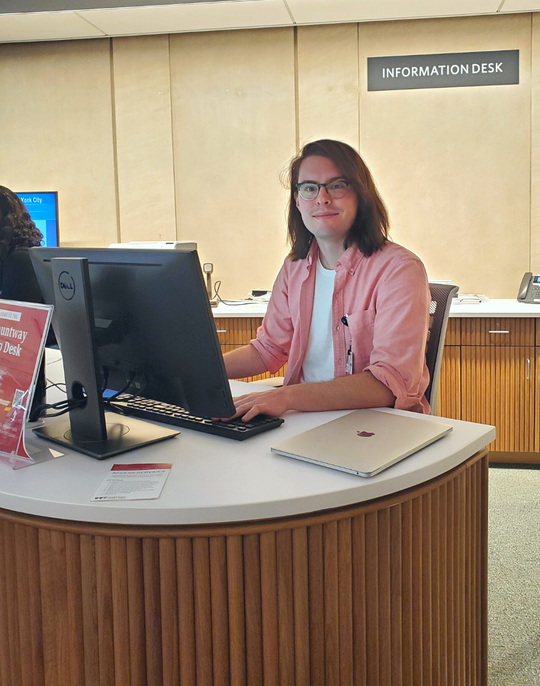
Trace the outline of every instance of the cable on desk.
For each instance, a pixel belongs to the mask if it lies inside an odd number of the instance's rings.
[[[249,294],[240,300],[226,300],[222,298],[219,294],[219,290],[221,285],[221,281],[217,280],[214,284],[214,299],[218,300],[221,303],[228,306],[243,306],[251,304],[267,304],[269,300],[263,300],[254,297]]]

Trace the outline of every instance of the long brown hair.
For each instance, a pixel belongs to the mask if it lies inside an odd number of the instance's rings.
[[[28,247],[37,246],[41,243],[43,236],[32,220],[24,204],[16,194],[6,187],[0,185],[0,264],[4,260],[11,251],[17,247]]]
[[[388,237],[389,223],[387,211],[368,169],[358,152],[348,145],[339,141],[324,139],[306,144],[297,156],[291,161],[287,176],[287,184],[290,189],[288,212],[288,236],[291,249],[289,256],[293,261],[306,257],[314,236],[305,226],[296,204],[298,178],[301,164],[308,156],[321,156],[330,159],[339,169],[343,177],[347,179],[358,198],[358,211],[354,222],[345,238],[344,245],[345,249],[355,244],[364,255],[369,256],[383,247]]]

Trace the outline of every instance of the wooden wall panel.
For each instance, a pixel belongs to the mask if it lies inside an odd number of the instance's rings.
[[[170,87],[169,48],[169,35],[138,37],[114,38],[112,42],[112,54],[118,185],[119,227],[119,241],[124,242],[132,240],[176,240],[176,228]]]
[[[193,544],[191,539],[187,538],[176,538],[177,566],[178,608],[179,642],[180,681],[182,685],[191,686],[196,686],[195,620],[195,603],[193,555]]]
[[[125,527],[125,538],[118,527],[72,523],[62,532],[63,523],[1,511],[0,519],[0,635],[5,639],[0,686],[28,686],[139,684],[271,686],[275,684],[364,686],[421,684],[487,686],[487,455],[484,451],[448,473],[404,493],[334,511],[223,527]],[[132,660],[133,622],[142,620],[146,660]],[[42,602],[36,606],[23,591],[34,576],[30,559],[37,560],[40,573],[36,591]],[[90,623],[94,628],[74,652],[70,648]],[[43,633],[43,644],[33,634],[23,629],[34,625]],[[68,598],[79,597],[74,615]],[[131,596],[140,586],[139,607]],[[25,667],[21,657],[35,654]],[[26,672],[32,662],[39,669]]]
[[[126,578],[127,582],[129,609],[129,647],[131,682],[132,686],[145,686],[144,674],[146,673],[145,632],[144,591],[144,584],[142,558],[142,542],[134,538],[128,538],[126,542],[127,566]],[[181,614],[178,609],[179,619]]]
[[[230,682],[229,630],[228,595],[227,560],[227,539],[223,536],[210,538],[209,544],[210,560],[210,582],[212,625],[212,642],[214,682],[216,686],[228,686]],[[246,587],[246,605],[248,602],[248,591]]]
[[[293,574],[294,624],[295,664],[295,683],[307,686],[312,683],[310,669],[310,633],[309,568],[309,558],[308,527],[297,527],[292,530],[293,561],[292,576]]]
[[[58,190],[60,206],[60,238],[63,246],[82,245],[105,246],[117,239],[116,190],[110,58],[110,41],[106,39],[91,40],[8,44],[0,45],[0,89],[2,93],[2,105],[0,109],[0,129],[2,133],[2,154],[0,158],[0,178],[2,184],[19,191]]]
[[[176,238],[197,240],[203,261],[213,261],[224,297],[241,298],[252,288],[271,288],[285,253],[285,193],[279,182],[279,173],[300,142],[319,137],[335,137],[359,146],[390,210],[392,237],[421,255],[432,278],[453,278],[464,291],[486,292],[490,297],[514,298],[522,273],[530,267],[540,272],[539,145],[539,18],[535,12],[512,15],[270,29],[0,45],[0,67],[2,151],[0,173],[2,183],[19,190],[58,190],[60,194],[60,231],[64,245],[106,245],[117,240]],[[520,85],[368,93],[365,86],[368,56],[506,49],[520,50]],[[248,191],[255,180],[263,195]]]
[[[530,270],[540,274],[540,48],[540,14],[536,12],[531,15],[532,28],[531,81],[531,214],[530,222],[531,236],[531,252],[529,265],[522,268],[524,272]],[[520,282],[516,282],[516,295],[518,286]]]
[[[97,592],[95,540],[95,536],[82,534],[80,538],[81,562],[81,584],[83,628],[85,683],[99,684],[99,669],[98,616],[98,611],[96,602]]]
[[[164,685],[179,686],[179,666],[178,643],[179,639],[178,632],[178,602],[176,578],[176,557],[175,542],[173,538],[167,538],[159,541],[159,565],[160,573],[162,632],[163,638],[162,642],[163,676]]]
[[[225,298],[242,297],[253,288],[270,289],[287,251],[284,215],[286,193],[280,184],[279,173],[295,150],[295,94],[293,29],[266,29],[250,31],[171,35],[171,78],[178,238],[197,240],[202,261],[214,263],[215,278],[222,280],[221,296]]]
[[[393,239],[415,251],[424,261],[430,278],[453,279],[462,292],[485,292],[492,298],[513,297],[528,263],[530,247],[531,53],[531,14],[515,14],[502,16],[371,23],[359,24],[360,87],[360,148],[371,169],[382,196],[389,208]],[[520,85],[367,92],[367,57],[398,55],[466,52],[517,48],[520,52]]]
[[[359,144],[359,119],[358,25],[352,23],[339,25],[297,27],[297,69],[298,91],[296,108],[298,121],[298,142],[299,148],[308,141],[324,138],[332,138],[344,141],[358,150]]]
[[[114,655],[114,672],[117,680],[129,684],[131,680],[130,665],[130,652],[124,648],[130,645],[129,609],[128,600],[128,587],[125,581],[127,577],[127,563],[126,540],[118,537],[110,538],[112,600],[113,612],[113,627],[114,637],[113,641]],[[168,640],[171,627],[164,624],[164,645]],[[164,662],[167,666],[172,662],[171,657],[164,649],[164,657],[169,658]],[[168,587],[162,578],[162,586],[165,593]],[[168,569],[164,559],[161,569]]]
[[[18,639],[20,635],[20,615],[24,613],[24,608],[20,614],[18,609],[17,580],[17,571],[13,562],[16,558],[15,524],[7,521],[4,525],[4,546],[3,555],[5,563],[4,573],[6,594],[4,604],[7,611],[6,623],[2,632],[3,636],[7,641],[9,648],[8,664],[10,668],[7,675],[9,684],[22,683],[21,651],[19,650]],[[46,628],[54,628],[54,618],[50,614],[55,605],[50,603],[50,589],[42,584],[41,587],[45,605],[45,612],[42,618],[44,633],[46,633]],[[45,675],[52,673],[56,678],[55,646],[50,643],[44,642],[43,658]],[[50,566],[50,555],[45,554],[41,559],[41,568]],[[47,659],[47,652],[52,653],[51,658]],[[48,665],[52,662],[52,668]]]

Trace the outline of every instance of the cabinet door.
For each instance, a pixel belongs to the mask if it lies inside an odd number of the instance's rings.
[[[259,317],[235,317],[233,318],[216,318],[215,322],[219,340],[221,345],[222,354],[243,346],[249,344],[250,340],[256,337],[257,330],[263,319]],[[285,376],[286,364],[274,374],[267,373],[252,377],[248,377],[240,380],[249,382],[273,377],[281,377]]]
[[[535,349],[536,356],[535,375],[536,382],[535,383],[537,400],[535,403],[535,443],[534,452],[540,452],[540,409],[538,400],[540,397],[540,347],[537,347]],[[540,326],[540,321],[537,321],[537,326]],[[537,346],[538,346],[538,336],[537,338]]]
[[[460,355],[461,351],[460,346],[461,320],[458,318],[449,318],[445,339],[439,387],[437,415],[441,417],[446,417],[456,419],[461,419],[461,362]]]
[[[439,386],[439,390],[437,412],[437,416],[457,419],[461,419],[461,360],[460,356],[461,350],[459,346],[449,346],[445,345],[443,356]]]
[[[286,371],[287,365],[285,364],[278,372],[271,374],[268,372],[262,375],[253,376],[244,378],[237,380],[248,382],[250,382],[268,378],[277,377],[284,377]],[[237,348],[242,347],[242,345],[236,344],[221,344],[221,349],[223,354]]]
[[[233,345],[237,347],[248,344],[250,340],[256,336],[256,331],[262,320],[261,318],[239,317],[234,317],[224,318],[215,318],[215,323],[219,341],[223,344]]]
[[[497,439],[489,446],[489,450],[529,452],[534,450],[534,385],[535,349],[531,346],[516,347],[500,345],[463,345],[461,349],[462,395],[462,420],[496,425]]]

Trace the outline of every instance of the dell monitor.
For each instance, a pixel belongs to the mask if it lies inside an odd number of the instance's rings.
[[[183,407],[193,414],[211,417],[231,417],[235,411],[197,251],[122,249],[62,248],[35,247],[29,251],[46,302],[54,305],[53,325],[64,359],[68,398],[88,398],[87,405],[101,404],[104,391],[124,392]],[[70,411],[71,425],[84,412],[79,407]],[[90,354],[85,339],[90,338]],[[97,415],[103,414],[98,406]]]
[[[58,196],[57,192],[48,191],[44,192],[16,192],[16,195],[21,199],[30,215],[31,218],[43,236],[41,245],[50,247],[54,247],[58,246]]]

